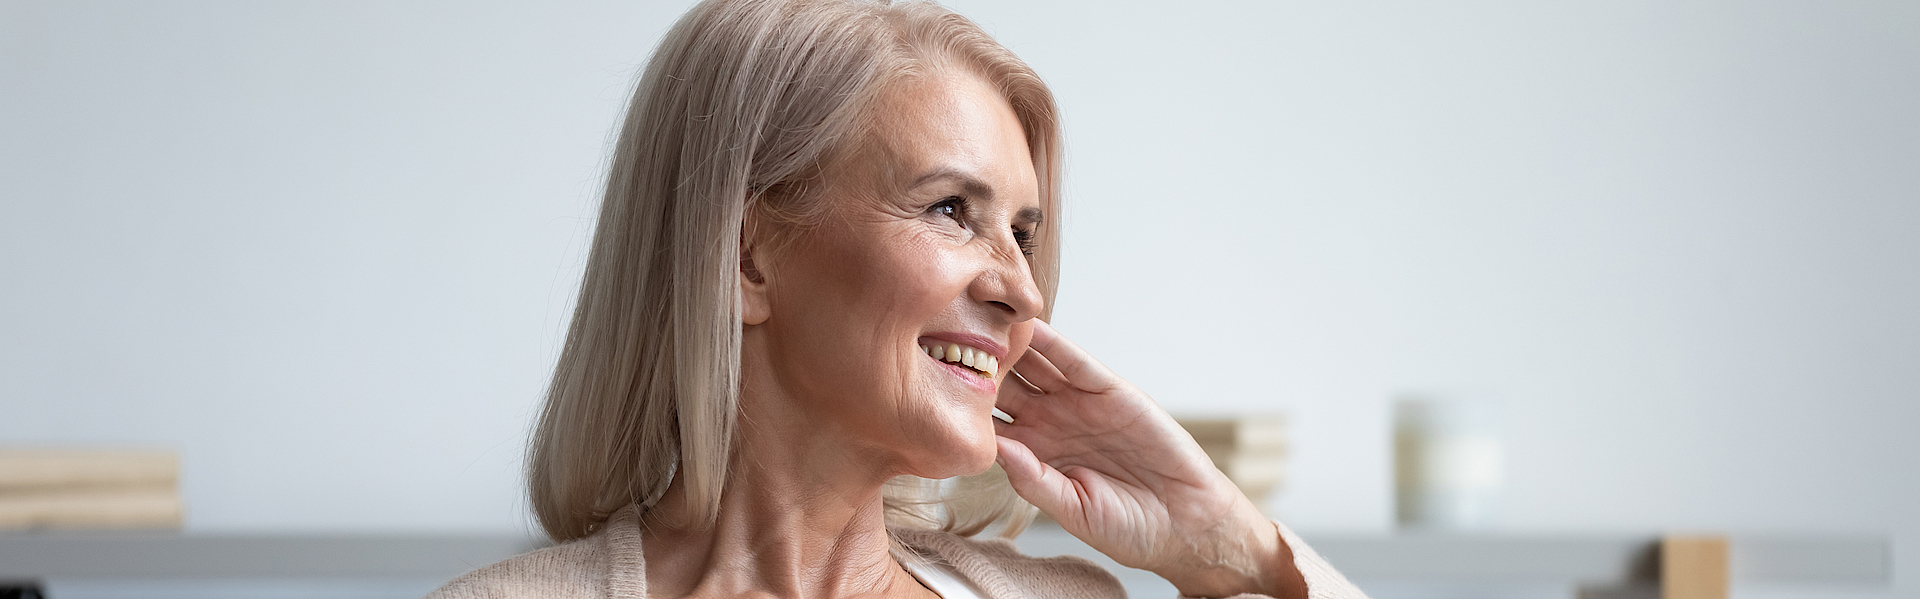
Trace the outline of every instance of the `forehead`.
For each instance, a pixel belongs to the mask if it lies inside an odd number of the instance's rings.
[[[909,186],[932,172],[951,172],[975,178],[993,187],[994,194],[1025,203],[1038,204],[1037,180],[1025,134],[1013,109],[1003,96],[979,78],[965,73],[940,73],[901,81],[885,89],[875,105],[858,154],[865,155],[862,162],[883,162],[888,176],[896,185]]]

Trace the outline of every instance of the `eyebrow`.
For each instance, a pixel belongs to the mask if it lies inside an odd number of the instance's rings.
[[[991,199],[993,195],[992,187],[983,181],[955,169],[949,168],[944,168],[919,177],[909,187],[916,189],[936,180],[949,180],[957,183],[962,187],[963,191],[969,195]]]
[[[1043,211],[1039,208],[1035,207],[1028,207],[1019,211],[1015,216],[1015,221],[1024,224],[1031,224],[1035,225],[1043,223],[1045,220]]]
[[[964,193],[989,200],[994,197],[992,186],[970,175],[952,168],[944,168],[921,176],[914,180],[909,188],[916,189],[936,180],[950,180],[960,185]],[[1024,224],[1039,224],[1044,222],[1044,212],[1038,207],[1026,207],[1016,213],[1014,221]]]

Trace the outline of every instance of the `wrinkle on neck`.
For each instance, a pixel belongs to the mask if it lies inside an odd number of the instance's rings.
[[[773,393],[743,393],[741,417],[727,483],[713,527],[701,529],[688,526],[680,480],[676,480],[656,506],[643,516],[649,593],[657,597],[725,597],[758,596],[815,599],[862,597],[930,597],[934,596],[895,561],[885,523],[881,489],[891,475],[867,453],[837,441],[830,424],[815,422],[782,408],[794,405]]]

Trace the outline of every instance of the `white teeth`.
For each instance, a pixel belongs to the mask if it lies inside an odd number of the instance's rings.
[[[945,362],[961,364],[990,376],[998,373],[998,359],[984,351],[949,343],[945,345],[920,346],[920,349],[934,359]]]

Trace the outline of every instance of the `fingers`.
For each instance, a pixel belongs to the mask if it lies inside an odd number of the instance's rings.
[[[1088,391],[1098,391],[1112,385],[1118,377],[1084,350],[1060,334],[1048,323],[1035,319],[1034,324],[1034,335],[1030,343],[1029,355],[1038,354],[1072,387]],[[1043,389],[1051,389],[1032,377],[1027,378]],[[1020,363],[1027,362],[1024,357]]]
[[[1066,377],[1043,356],[1033,350],[1022,353],[1002,382],[998,392],[996,406],[1017,419],[1020,413],[1031,400],[1045,394],[1065,391],[1072,388]]]
[[[1067,377],[1044,356],[1035,351],[1027,351],[1014,366],[1014,371],[1035,388],[1043,392],[1057,392],[1064,391],[1072,387]]]
[[[1047,421],[1043,410],[1029,411],[1029,417],[1024,419],[1020,415],[1008,413],[1013,416],[1013,422],[1008,422],[995,419],[993,423],[996,436],[1017,443],[1024,449],[1026,454],[1032,455],[1043,463],[1047,460],[1055,458],[1061,448],[1055,436],[1059,433]],[[1042,453],[1048,457],[1041,458]]]
[[[1041,462],[1027,446],[1018,441],[1002,436],[995,436],[998,447],[998,461],[1015,492],[1041,510],[1049,514],[1073,513],[1079,498],[1073,481],[1051,466]]]
[[[1032,398],[1045,393],[1023,377],[1016,368],[1010,368],[1002,380],[997,391],[995,407],[1009,415],[1017,418],[1019,413]],[[1028,356],[1034,355],[1029,352]]]

